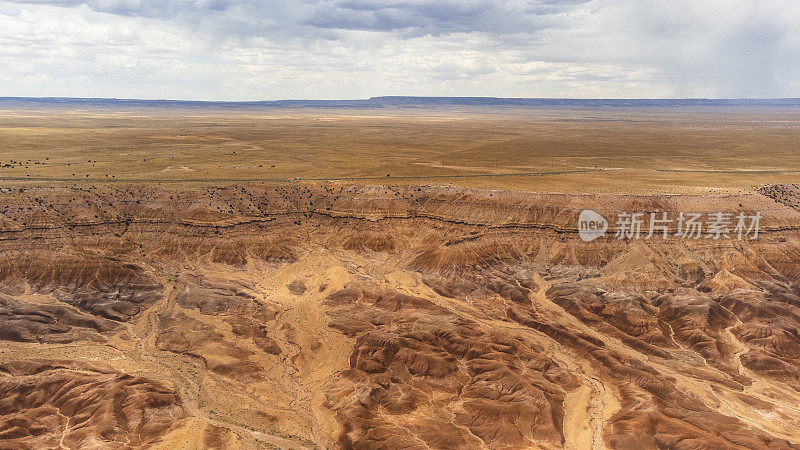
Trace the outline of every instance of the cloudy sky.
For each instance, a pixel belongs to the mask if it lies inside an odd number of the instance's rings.
[[[0,96],[56,96],[212,100],[349,99],[385,95],[617,98],[710,97],[800,97],[800,0],[203,0],[0,0]]]

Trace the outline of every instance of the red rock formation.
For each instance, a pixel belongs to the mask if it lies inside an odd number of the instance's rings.
[[[291,184],[170,191],[158,188],[24,189],[0,192],[5,204],[0,237],[0,447],[164,445],[187,439],[197,426],[198,445],[254,444],[359,448],[544,448],[607,446],[617,448],[797,448],[800,388],[800,241],[791,188],[769,196],[699,197],[570,196],[446,188]],[[586,207],[607,215],[619,211],[763,211],[759,240],[663,239],[620,241],[607,236],[589,243],[578,239],[576,216]]]

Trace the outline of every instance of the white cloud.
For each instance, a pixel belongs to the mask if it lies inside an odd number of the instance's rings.
[[[573,97],[799,97],[800,67],[800,3],[793,0],[708,0],[701,2],[685,0],[377,0],[25,0],[0,2],[0,96],[80,96],[238,100],[297,98],[362,98],[377,95],[421,95]]]

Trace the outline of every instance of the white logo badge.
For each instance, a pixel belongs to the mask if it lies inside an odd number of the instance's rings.
[[[584,241],[589,242],[603,236],[608,228],[608,221],[603,216],[592,210],[584,210],[579,214],[578,225],[579,237]]]

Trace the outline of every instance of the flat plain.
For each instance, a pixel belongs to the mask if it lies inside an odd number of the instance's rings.
[[[336,179],[379,184],[446,184],[472,187],[572,193],[740,193],[759,185],[800,180],[799,113],[796,108],[758,107],[615,108],[571,109],[549,108],[408,108],[357,110],[331,108],[234,110],[208,108],[84,109],[62,107],[0,110],[0,177],[20,179],[46,177],[91,182],[134,180],[179,181],[207,184],[250,181],[279,182],[297,179]]]

